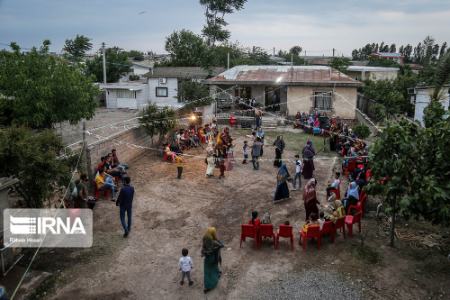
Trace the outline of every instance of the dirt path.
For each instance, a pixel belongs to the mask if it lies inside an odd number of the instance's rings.
[[[270,212],[273,224],[277,225],[288,220],[298,228],[305,218],[301,191],[291,191],[291,199],[275,205],[271,201],[275,186],[276,172],[271,160],[274,155],[273,147],[266,147],[260,171],[254,171],[251,166],[240,164],[242,142],[245,137],[241,136],[237,140],[235,169],[227,173],[224,180],[204,178],[205,164],[202,158],[188,158],[182,180],[176,180],[176,167],[172,164],[162,162],[151,153],[131,163],[130,173],[136,192],[134,206],[132,231],[127,239],[123,239],[117,209],[113,202],[103,200],[95,209],[95,243],[92,249],[74,252],[71,266],[62,272],[52,298],[59,299],[248,299],[264,284],[272,284],[288,273],[296,274],[312,270],[336,273],[339,280],[364,298],[376,299],[390,298],[383,290],[385,283],[362,262],[354,258],[351,251],[358,239],[344,241],[341,235],[334,245],[324,240],[322,249],[318,252],[314,244],[310,244],[307,251],[302,251],[296,243],[296,251],[289,251],[287,243],[282,241],[280,249],[276,251],[267,243],[259,250],[252,249],[253,242],[247,242],[239,249],[240,223],[248,221],[251,211]],[[223,254],[223,275],[218,287],[205,296],[203,292],[203,267],[200,255],[201,239],[207,226],[216,226],[219,238],[226,244]],[[187,247],[194,262],[193,279],[195,283],[193,287],[180,287],[177,263],[183,247]],[[333,172],[334,157],[324,156],[315,160],[320,202],[325,200],[325,187]],[[413,299],[416,292],[407,287],[404,299]],[[323,299],[330,299],[334,296],[332,290],[329,295],[318,294]],[[189,153],[204,156],[200,148]],[[293,158],[294,152],[288,151],[283,156]],[[315,287],[311,285],[311,291],[317,291]],[[377,271],[382,275],[382,268]],[[293,163],[289,168],[293,171]]]

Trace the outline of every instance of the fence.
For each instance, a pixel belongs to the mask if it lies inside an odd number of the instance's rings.
[[[373,121],[377,120],[380,117],[377,115],[380,105],[376,101],[365,97],[364,95],[360,94],[358,94],[357,101],[357,107],[360,111],[366,115]]]

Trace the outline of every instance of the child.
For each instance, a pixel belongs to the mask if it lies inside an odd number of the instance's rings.
[[[264,224],[271,224],[271,217],[269,212],[265,212],[262,219],[261,223]]]
[[[175,156],[175,160],[177,168],[177,178],[180,179],[181,179],[182,174],[183,170],[183,158],[182,160],[181,156]]]
[[[336,172],[334,181],[328,186],[326,190],[327,193],[327,197],[329,197],[331,192],[330,191],[334,189],[340,190],[340,184],[341,182],[339,178],[340,178],[340,172]]]
[[[243,149],[244,159],[242,163],[243,164],[247,164],[248,154],[248,142],[246,141],[244,141]]]
[[[302,167],[302,163],[300,159],[298,154],[296,155],[295,156],[295,175],[293,181],[293,190],[297,190],[297,186],[296,184],[298,178],[299,186],[300,189],[301,185],[301,179]]]
[[[193,268],[193,265],[192,260],[190,256],[188,256],[188,249],[184,248],[182,250],[182,256],[179,260],[179,268],[182,273],[182,277],[180,283],[182,286],[184,283],[184,278],[187,277],[189,283],[189,287],[193,285],[193,281],[191,280],[190,273]]]
[[[323,225],[325,222],[325,215],[323,211],[321,212],[320,212],[318,221],[320,226],[320,230],[322,230],[323,226]]]
[[[310,214],[310,219],[307,220],[305,224],[304,224],[302,229],[305,233],[307,232],[309,227],[312,226],[317,225],[315,226],[320,225],[318,219],[318,215],[314,212]]]

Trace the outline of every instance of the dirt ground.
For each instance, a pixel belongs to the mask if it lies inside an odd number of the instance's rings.
[[[273,205],[272,200],[276,178],[276,170],[273,166],[274,149],[270,146],[265,147],[260,171],[254,171],[251,165],[241,165],[241,149],[245,134],[233,132],[236,142],[234,170],[226,173],[225,179],[205,178],[204,150],[198,148],[188,152],[200,156],[187,159],[182,180],[176,180],[176,165],[164,162],[152,152],[130,163],[130,175],[136,190],[134,204],[132,231],[127,239],[123,238],[117,208],[113,202],[102,199],[95,208],[94,245],[90,250],[60,249],[40,253],[34,268],[45,270],[56,274],[50,288],[40,295],[50,299],[249,299],[264,285],[276,285],[287,274],[300,274],[310,271],[336,274],[343,283],[356,291],[360,299],[449,299],[450,265],[445,256],[433,250],[416,250],[406,243],[398,243],[398,247],[393,249],[387,246],[387,237],[378,230],[378,223],[374,217],[363,219],[363,232],[366,248],[371,249],[368,258],[355,252],[360,243],[359,234],[345,240],[341,234],[333,245],[326,237],[319,252],[313,243],[308,244],[308,249],[304,252],[298,245],[298,229],[295,237],[296,241],[295,250],[290,252],[287,241],[280,242],[280,249],[276,250],[266,241],[259,250],[253,249],[253,241],[248,241],[239,249],[240,224],[248,221],[251,211],[270,212],[273,224],[278,225],[288,219],[297,229],[303,223],[305,216],[301,191],[291,191],[291,199]],[[202,236],[208,226],[216,226],[219,238],[226,244],[223,250],[223,275],[217,288],[204,296],[203,291],[203,263],[200,253]],[[333,166],[339,163],[338,158],[326,153],[319,155],[315,161],[320,201],[325,202],[325,187],[333,172]],[[192,287],[179,285],[178,260],[184,247],[188,248],[194,262],[193,279],[195,283]],[[291,146],[284,154],[284,158],[293,158],[294,153],[304,145],[300,143],[297,148]],[[317,295],[322,299],[344,299],[346,295],[331,294]],[[293,163],[289,163],[289,169],[293,172]],[[311,292],[316,289],[315,284],[310,286]]]

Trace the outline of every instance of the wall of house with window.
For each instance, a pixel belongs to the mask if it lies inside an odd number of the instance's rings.
[[[333,87],[296,86],[288,86],[287,91],[287,114],[292,116],[299,112],[309,112],[314,109],[325,112],[331,115],[335,115],[345,119],[356,119],[355,111],[357,100],[357,91],[356,87],[337,87],[333,89]]]
[[[106,108],[121,108],[138,109],[148,103],[148,98],[146,86],[145,85],[139,89],[133,87],[125,88],[110,88],[106,89]]]
[[[178,78],[149,78],[148,83],[148,90],[149,98],[150,102],[155,103],[158,105],[176,105],[178,102]]]

